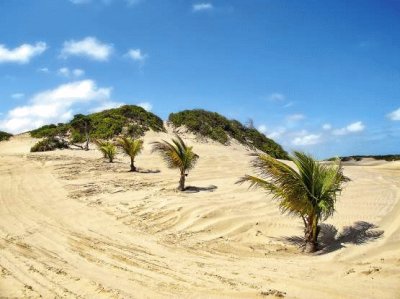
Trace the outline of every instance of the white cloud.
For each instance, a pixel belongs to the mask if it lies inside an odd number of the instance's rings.
[[[332,125],[328,123],[324,124],[323,123],[322,129],[325,130],[331,130],[332,129]]]
[[[131,49],[127,52],[126,56],[127,56],[132,59],[136,61],[140,61],[143,62],[148,56],[147,54],[141,53],[143,52],[139,49]]]
[[[194,12],[207,11],[209,11],[213,9],[214,8],[212,4],[210,3],[196,3],[198,4],[194,4],[192,8]]]
[[[7,49],[4,45],[0,44],[0,63],[11,62],[24,64],[29,62],[33,57],[42,54],[47,48],[46,42],[38,42],[33,45],[27,44],[23,44],[20,46],[13,49]]]
[[[100,103],[100,105],[99,105],[89,111],[94,112],[99,112],[105,110],[121,107],[121,106],[125,105],[125,103],[119,102],[109,101],[107,101]]]
[[[77,78],[84,75],[84,70],[80,69],[76,69],[70,70],[69,68],[65,67],[58,69],[58,74],[67,78]]]
[[[267,133],[267,137],[273,139],[279,138],[284,134],[286,133],[287,129],[283,127],[277,129],[276,130],[269,133]]]
[[[346,135],[352,133],[357,133],[363,131],[365,128],[364,124],[360,121],[358,121],[353,123],[352,123],[347,126],[343,128],[337,129],[333,131],[333,134],[336,135],[340,136],[341,135]]]
[[[41,126],[45,124],[61,122],[65,122],[72,118],[73,112],[72,108],[75,104],[84,103],[89,103],[95,101],[108,101],[111,93],[111,88],[98,88],[93,80],[83,80],[57,86],[55,89],[48,90],[38,93],[32,97],[27,105],[17,107],[9,111],[4,119],[0,120],[0,128],[12,133],[17,133],[27,131]]]
[[[23,93],[15,93],[10,96],[14,99],[20,99],[24,97],[26,95]]]
[[[76,77],[79,77],[84,75],[85,73],[85,71],[81,69],[75,69],[72,71],[72,75]]]
[[[393,121],[400,121],[400,108],[397,108],[399,109],[393,111],[387,115],[388,118]]]
[[[42,67],[44,68],[40,68],[36,71],[44,73],[48,73],[51,71],[46,67]]]
[[[305,119],[305,116],[302,114],[293,114],[286,117],[287,121],[296,122],[294,121],[299,121]]]
[[[90,58],[96,60],[100,61],[104,61],[108,60],[108,59],[111,54],[113,50],[113,44],[106,44],[99,41],[93,37],[87,37],[79,41],[72,40],[64,42],[63,48],[61,52],[61,56],[65,58],[75,55],[76,56],[82,56]]]
[[[346,127],[348,131],[353,133],[354,132],[359,132],[363,131],[365,127],[361,121],[359,121],[354,123],[353,123],[349,125]]]
[[[141,107],[147,111],[151,111],[152,109],[152,104],[148,102],[141,102],[137,104],[136,105]]]
[[[279,93],[273,93],[269,95],[268,98],[269,101],[278,102],[284,101],[286,98],[283,94]]]
[[[294,102],[289,102],[282,107],[284,108],[288,108],[294,105]]]
[[[265,125],[261,125],[257,128],[258,130],[258,131],[264,134],[267,132],[267,126]]]
[[[293,145],[302,146],[313,145],[319,143],[321,135],[313,134],[307,134],[309,135],[300,136],[295,138],[292,143]]]

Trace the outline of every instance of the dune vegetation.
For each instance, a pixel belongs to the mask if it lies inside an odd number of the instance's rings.
[[[2,131],[0,131],[0,141],[6,141],[10,139],[10,137],[14,136],[13,135],[9,133]]]
[[[339,157],[340,160],[344,162],[351,161],[351,160],[360,161],[363,159],[371,158],[377,160],[392,161],[396,161],[400,160],[400,155],[398,154],[393,154],[391,155],[359,155],[347,156]],[[338,158],[331,158],[327,160],[329,161],[333,161]]]
[[[38,142],[33,146],[31,147],[30,151],[33,152],[38,152],[51,151],[57,149],[64,149],[69,148],[68,144],[65,140],[55,137],[46,137]]]
[[[275,158],[282,159],[288,159],[288,154],[281,146],[271,139],[268,138],[252,126],[246,126],[236,120],[230,120],[223,116],[215,112],[211,112],[199,109],[194,110],[187,110],[176,113],[170,113],[168,120],[176,127],[185,126],[189,131],[202,136],[219,142],[225,145],[229,144],[231,138],[235,139],[240,142],[240,143],[268,154]]]
[[[86,133],[90,134],[90,138],[101,139],[109,139],[121,134],[136,137],[141,136],[150,129],[156,132],[165,132],[163,121],[159,117],[152,113],[147,111],[141,107],[133,105],[126,105],[118,108],[110,109],[87,115],[77,114],[69,123],[63,124],[64,123],[46,125],[34,130],[30,131],[31,136],[35,138],[39,138],[57,136],[66,136],[68,133],[73,142],[82,142],[86,141]]]

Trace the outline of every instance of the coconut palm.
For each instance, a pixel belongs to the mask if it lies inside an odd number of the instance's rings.
[[[135,157],[142,151],[143,147],[143,140],[137,139],[133,139],[129,137],[122,137],[117,141],[117,145],[121,147],[125,154],[127,154],[130,158],[131,162],[130,167],[130,171],[135,172],[136,168],[134,164]]]
[[[318,236],[320,229],[319,222],[325,220],[334,213],[337,194],[342,190],[343,183],[350,180],[343,173],[339,160],[335,161],[333,165],[321,164],[310,156],[301,152],[295,152],[289,159],[294,163],[298,170],[298,172],[292,167],[265,154],[259,154],[253,162],[253,167],[255,167],[261,177],[246,175],[239,180],[238,183],[249,182],[251,187],[259,187],[264,189],[273,195],[274,199],[278,199],[280,209],[284,213],[300,216],[304,222],[305,244],[305,250],[308,252],[315,252],[318,248]]]
[[[117,152],[116,149],[115,145],[111,142],[107,141],[95,140],[95,144],[97,145],[99,150],[103,153],[103,157],[106,158],[108,158],[110,163],[112,163]]]
[[[176,168],[180,170],[180,178],[179,183],[178,190],[183,191],[185,190],[185,179],[188,174],[187,172],[194,167],[199,157],[198,155],[194,153],[192,147],[187,146],[182,139],[178,136],[176,136],[176,139],[172,139],[172,143],[163,140],[162,142],[153,142],[153,148],[152,152],[159,152],[163,158],[166,162],[169,168]]]

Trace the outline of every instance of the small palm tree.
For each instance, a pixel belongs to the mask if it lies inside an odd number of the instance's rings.
[[[130,158],[131,162],[130,167],[130,171],[135,172],[136,168],[134,164],[135,157],[143,150],[143,140],[137,139],[133,139],[129,137],[122,137],[117,141],[117,145],[121,147],[123,149],[124,153],[128,155]]]
[[[152,152],[159,152],[163,158],[166,162],[169,168],[176,168],[180,170],[180,178],[179,183],[178,190],[183,191],[185,190],[185,180],[188,171],[194,167],[199,157],[198,155],[193,152],[192,147],[188,147],[180,137],[176,135],[176,139],[172,139],[172,143],[163,140],[162,142],[153,142],[153,148]]]
[[[111,142],[107,141],[95,140],[95,144],[97,145],[99,150],[103,153],[103,157],[106,158],[108,158],[110,163],[112,163],[117,152],[116,149],[115,145]]]
[[[342,190],[342,184],[350,180],[343,173],[339,159],[332,165],[320,164],[309,155],[301,152],[294,152],[294,154],[290,159],[296,166],[298,171],[286,164],[277,160],[266,154],[259,154],[252,164],[258,171],[261,177],[246,175],[239,180],[238,183],[249,182],[251,187],[260,187],[272,194],[274,198],[279,200],[279,206],[282,212],[294,215],[300,216],[304,222],[305,242],[305,250],[308,252],[315,252],[318,248],[318,236],[320,229],[319,222],[325,220],[334,213],[337,194]]]

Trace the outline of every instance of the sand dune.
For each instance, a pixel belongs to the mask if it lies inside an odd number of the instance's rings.
[[[323,241],[328,245],[325,251],[313,256],[301,254],[296,242],[302,234],[302,223],[298,219],[281,215],[275,204],[260,190],[249,191],[247,187],[234,184],[242,174],[251,173],[249,151],[237,144],[227,147],[211,142],[198,141],[188,134],[186,138],[200,156],[198,164],[188,177],[187,184],[193,187],[190,192],[176,192],[178,173],[174,170],[167,169],[159,157],[150,153],[149,142],[172,137],[170,133],[151,133],[145,136],[145,152],[136,159],[140,173],[129,173],[129,160],[121,154],[113,164],[105,163],[97,150],[68,150],[31,154],[28,149],[36,141],[25,134],[0,143],[0,264],[1,270],[0,297],[12,297],[131,298],[155,298],[164,297],[183,298],[396,298],[400,297],[400,168],[399,162],[371,163],[345,166],[345,174],[351,178],[338,202],[336,215],[326,222]]]

